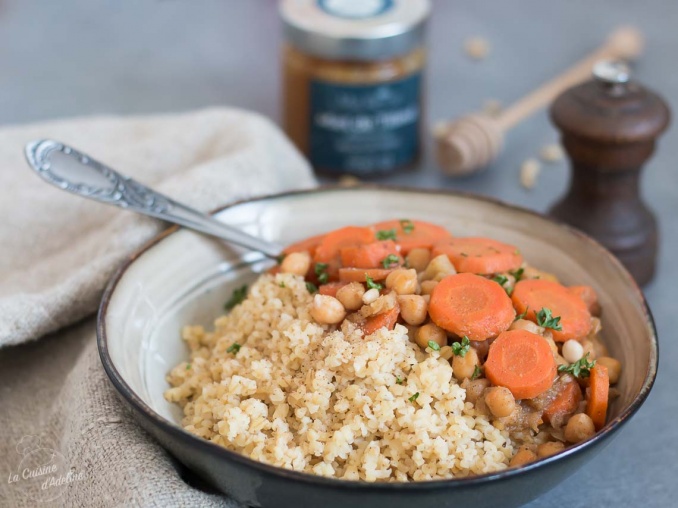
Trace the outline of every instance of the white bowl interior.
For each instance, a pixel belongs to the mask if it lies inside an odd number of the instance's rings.
[[[539,216],[492,202],[465,196],[409,191],[360,188],[350,190],[340,189],[281,196],[237,205],[216,214],[220,220],[264,238],[286,244],[345,225],[362,225],[393,218],[419,219],[441,224],[458,236],[488,236],[517,246],[530,264],[554,273],[566,284],[589,284],[598,291],[603,309],[603,335],[611,354],[622,362],[624,370],[618,388],[621,396],[611,405],[611,416],[617,416],[640,392],[651,365],[656,364],[656,351],[651,345],[652,328],[641,295],[626,272],[595,244],[566,228],[558,226]],[[271,263],[258,254],[227,246],[220,242],[186,230],[181,230],[163,239],[139,256],[123,274],[111,296],[105,316],[107,343],[112,364],[128,385],[148,406],[171,422],[180,423],[182,410],[164,400],[163,393],[168,387],[165,376],[172,367],[188,357],[188,350],[180,338],[180,329],[186,324],[199,324],[209,327],[220,314],[233,289],[252,280]]]

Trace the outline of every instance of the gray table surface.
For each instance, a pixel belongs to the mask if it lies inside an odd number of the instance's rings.
[[[103,113],[125,114],[184,110],[212,105],[235,105],[278,118],[280,28],[273,0],[157,0],[153,1],[67,0],[56,2],[30,0],[0,0],[0,124],[11,124],[52,118]],[[678,3],[674,0],[585,0],[554,1],[532,0],[455,2],[435,0],[431,26],[428,107],[431,122],[479,109],[485,99],[496,98],[507,104],[594,48],[612,28],[621,23],[634,23],[647,33],[647,52],[635,70],[637,78],[663,94],[670,103],[678,99],[678,74],[676,68],[678,49]],[[678,309],[678,222],[676,218],[678,198],[678,141],[675,128],[664,137],[644,176],[643,193],[660,218],[661,242],[658,277],[645,289],[661,336],[660,372],[651,397],[614,443],[584,468],[529,507],[641,506],[654,507],[674,506],[678,493],[678,397],[671,380],[678,349],[671,323]],[[528,192],[518,185],[518,167],[523,160],[537,153],[541,145],[558,139],[544,112],[511,131],[502,159],[486,174],[459,181],[441,177],[428,156],[419,171],[391,176],[383,182],[423,187],[450,188],[484,193],[543,212],[566,187],[568,168],[564,162],[545,168],[536,188]],[[481,34],[492,42],[491,56],[481,63],[469,61],[461,49],[465,37]]]

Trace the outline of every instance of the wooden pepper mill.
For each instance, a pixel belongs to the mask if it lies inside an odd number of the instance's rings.
[[[595,65],[593,71],[594,79],[566,90],[554,102],[550,111],[552,120],[561,132],[563,145],[571,161],[572,171],[570,188],[562,200],[554,205],[550,214],[593,236],[617,256],[641,285],[650,281],[654,274],[658,240],[656,219],[640,198],[639,182],[642,166],[652,155],[657,137],[667,128],[670,117],[668,106],[658,95],[629,79],[629,68],[620,62],[601,61]]]

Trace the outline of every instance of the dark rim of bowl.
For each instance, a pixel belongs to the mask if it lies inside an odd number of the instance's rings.
[[[504,480],[547,466],[561,459],[580,454],[586,449],[605,440],[617,431],[621,425],[637,412],[648,396],[656,378],[658,365],[658,344],[656,328],[653,317],[642,292],[631,275],[615,256],[595,240],[578,230],[564,223],[540,213],[493,198],[472,193],[440,189],[425,189],[373,184],[346,186],[327,185],[309,189],[290,191],[240,200],[214,210],[213,214],[247,203],[329,192],[380,191],[420,194],[434,194],[475,199],[540,218],[568,231],[594,247],[614,265],[626,279],[636,296],[642,303],[652,348],[647,373],[640,391],[628,407],[619,415],[610,421],[590,439],[572,446],[557,454],[537,460],[524,466],[494,472],[455,478],[406,482],[369,482],[326,477],[291,470],[260,462],[196,436],[161,416],[146,404],[125,381],[116,368],[108,352],[106,330],[106,312],[116,286],[132,263],[152,247],[179,230],[179,226],[169,227],[128,257],[113,275],[104,292],[97,316],[97,343],[103,367],[114,386],[133,408],[142,413],[168,434],[208,453],[240,463],[264,473],[284,477],[289,480],[319,484],[334,488],[343,487],[356,489],[381,491],[399,489],[414,490],[469,486],[486,482]]]

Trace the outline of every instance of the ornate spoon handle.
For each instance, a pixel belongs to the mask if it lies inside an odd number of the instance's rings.
[[[37,140],[27,144],[25,150],[27,161],[39,176],[49,183],[63,190],[107,204],[116,206],[160,219],[211,235],[232,243],[261,252],[269,257],[276,257],[282,250],[279,245],[248,234],[221,222],[212,217],[171,199],[123,175],[82,153],[68,146],[53,140]]]

